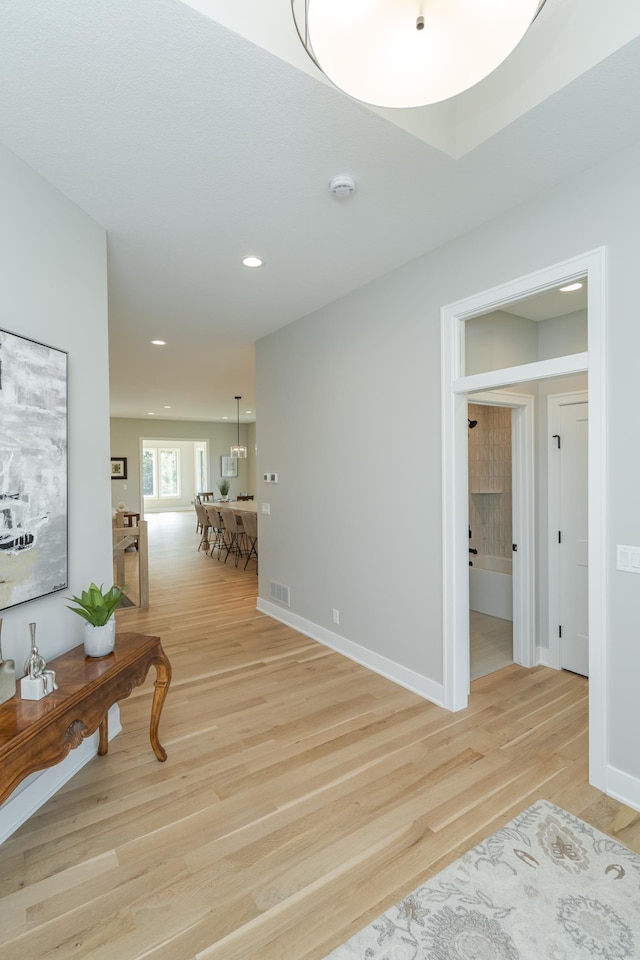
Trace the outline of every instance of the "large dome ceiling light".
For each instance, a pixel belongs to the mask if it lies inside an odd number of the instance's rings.
[[[303,46],[313,61],[333,84],[355,99],[381,107],[417,107],[449,99],[474,85],[493,71],[516,47],[547,0],[349,0],[291,0],[293,17]]]

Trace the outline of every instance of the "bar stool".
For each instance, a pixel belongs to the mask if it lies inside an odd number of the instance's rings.
[[[258,529],[258,521],[257,514],[250,511],[245,511],[242,516],[245,536],[250,549],[247,554],[244,568],[245,570],[251,557],[255,555],[256,561],[256,575],[258,572],[258,555],[257,551]]]
[[[226,547],[225,538],[225,528],[218,509],[214,503],[204,504],[204,508],[207,514],[213,538],[211,545],[210,555],[213,559],[214,551],[217,547],[219,560],[222,548]]]
[[[204,505],[200,503],[193,504],[194,505],[201,533],[201,537],[198,549],[199,552],[204,546],[205,552],[208,552],[210,547],[208,536],[210,528],[210,523],[208,515]]]
[[[223,508],[219,510],[226,532],[227,550],[225,558],[225,564],[230,553],[234,553],[235,566],[238,567],[238,559],[244,555],[241,544],[241,540],[244,536],[244,530],[242,526],[238,521],[233,511],[228,509]]]

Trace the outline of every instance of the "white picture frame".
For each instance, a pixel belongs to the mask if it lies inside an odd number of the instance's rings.
[[[221,456],[221,478],[233,478],[238,476],[238,462],[236,457],[226,456]]]

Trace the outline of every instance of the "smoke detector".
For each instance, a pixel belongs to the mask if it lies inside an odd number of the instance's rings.
[[[356,181],[352,176],[346,175],[337,175],[332,178],[329,185],[330,189],[334,196],[341,198],[350,197],[355,193],[356,187]]]

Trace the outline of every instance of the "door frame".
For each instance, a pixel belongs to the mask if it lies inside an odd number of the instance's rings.
[[[548,476],[548,611],[549,665],[557,669],[561,669],[561,654],[558,627],[560,623],[560,598],[559,555],[557,547],[557,532],[561,527],[559,510],[560,506],[559,502],[560,466],[558,458],[551,456],[551,445],[549,449]],[[560,407],[580,403],[589,402],[589,390],[550,395],[547,399],[547,408],[548,438],[551,443],[553,433],[560,434],[559,421]]]
[[[467,397],[468,393],[569,374],[588,372],[590,409],[589,428],[589,658],[591,670],[589,705],[589,763],[590,783],[604,790],[608,757],[608,720],[606,528],[606,353],[605,331],[606,323],[606,250],[603,246],[441,308],[441,337],[443,528],[442,542],[443,592],[443,678],[444,706],[454,711],[467,707],[470,688],[468,650],[468,564]],[[588,352],[469,376],[464,375],[464,324],[467,319],[492,310],[502,309],[516,301],[586,276],[588,280]]]
[[[512,409],[512,542],[518,544],[517,557],[512,554],[513,624],[513,658],[516,663],[529,668],[536,663],[535,599],[536,595],[535,568],[536,537],[535,532],[535,431],[534,424],[535,398],[531,395],[495,391],[467,395],[467,401],[478,405],[499,406]]]

